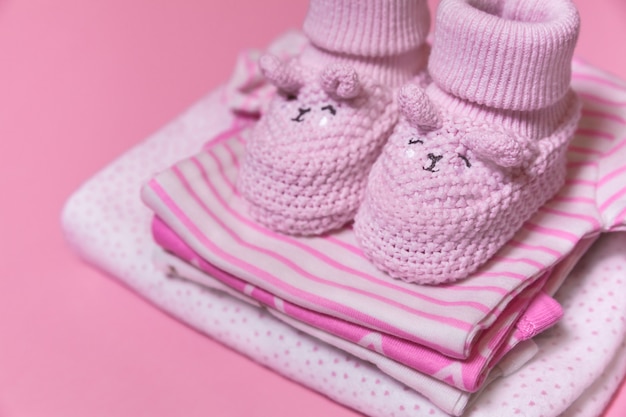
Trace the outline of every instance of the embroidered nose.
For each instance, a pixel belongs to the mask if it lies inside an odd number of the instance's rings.
[[[311,111],[311,108],[298,108],[299,113],[297,117],[291,119],[291,120],[297,122],[301,122],[305,120],[302,117],[307,113]]]
[[[435,155],[432,153],[430,153],[427,155],[431,162],[431,165],[427,167],[423,167],[424,170],[432,172],[436,172],[439,171],[434,169],[437,162],[441,160],[443,157],[443,155]]]

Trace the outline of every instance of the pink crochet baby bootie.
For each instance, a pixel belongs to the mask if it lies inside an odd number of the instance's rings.
[[[250,215],[258,222],[275,231],[299,235],[321,234],[340,227],[352,220],[362,199],[368,173],[397,121],[397,108],[394,102],[394,89],[419,75],[425,68],[429,48],[424,42],[430,23],[426,0],[312,0],[303,26],[310,43],[299,57],[284,63],[272,56],[261,57],[260,65],[265,75],[278,89],[278,93],[254,129],[248,142],[238,181],[239,190],[248,203]]]
[[[364,201],[355,220],[355,233],[367,257],[379,268],[395,278],[418,283],[443,283],[467,277],[504,245],[533,213],[557,192],[564,182],[566,149],[579,119],[579,101],[570,86],[572,56],[579,30],[579,15],[570,0],[442,0],[438,10],[429,70],[433,83],[424,90],[414,85],[406,85],[399,93],[401,120],[371,171]]]

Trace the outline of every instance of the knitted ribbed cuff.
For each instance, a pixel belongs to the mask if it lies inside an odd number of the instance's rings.
[[[330,52],[371,57],[378,57],[401,54],[417,48],[425,41],[430,27],[430,18],[427,0],[310,0],[309,9],[302,29],[315,46]]]
[[[524,340],[530,339],[540,333],[552,326],[563,316],[563,310],[559,303],[547,294],[540,292],[531,303],[523,315],[518,321],[516,325],[522,336],[520,337]]]
[[[387,56],[377,57],[361,57],[355,58],[353,55],[329,53],[322,49],[316,47],[310,46],[304,49],[300,56],[300,63],[308,67],[317,68],[323,68],[328,65],[335,64],[345,64],[354,68],[359,75],[365,75],[374,80],[389,87],[398,87],[410,81],[422,70],[426,68],[430,46],[425,43],[417,49],[405,53]]]
[[[438,9],[434,39],[429,64],[429,70],[433,79],[440,88],[458,97],[480,104],[501,109],[520,110],[534,110],[550,105],[561,99],[568,92],[571,76],[571,60],[579,32],[580,22],[578,12],[570,0],[515,0],[506,2],[481,0],[442,0]]]

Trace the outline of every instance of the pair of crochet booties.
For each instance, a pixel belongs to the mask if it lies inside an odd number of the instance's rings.
[[[272,230],[295,235],[318,235],[340,228],[353,219],[362,200],[368,173],[397,122],[398,114],[394,94],[401,85],[425,74],[429,46],[425,42],[430,23],[426,0],[312,0],[304,24],[304,31],[310,42],[300,56],[288,62],[282,62],[270,55],[260,58],[261,69],[268,80],[278,88],[278,93],[256,126],[248,142],[238,181],[240,192],[248,200],[251,217]]]
[[[570,0],[442,0],[438,8],[432,49],[428,62],[428,76],[423,71],[427,50],[423,41],[429,22],[424,1],[383,1],[313,0],[304,27],[312,46],[292,63],[283,64],[266,57],[261,66],[280,92],[256,128],[248,148],[239,183],[254,218],[271,229],[291,234],[307,235],[324,233],[343,226],[354,217],[354,232],[367,258],[390,276],[412,282],[438,284],[465,278],[491,257],[563,184],[565,176],[565,153],[579,119],[579,101],[570,88],[571,60],[580,25],[577,10]],[[338,39],[349,39],[349,52]]]

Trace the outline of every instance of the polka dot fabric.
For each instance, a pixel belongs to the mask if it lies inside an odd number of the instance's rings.
[[[371,416],[390,417],[443,416],[447,415],[416,393],[369,364],[287,326],[262,310],[216,291],[183,281],[169,278],[154,266],[151,254],[155,247],[149,231],[152,213],[140,201],[138,191],[142,184],[157,172],[197,151],[207,139],[230,127],[233,121],[222,100],[227,90],[221,89],[202,100],[178,119],[150,138],[129,151],[85,183],[68,201],[63,213],[63,227],[69,243],[89,262],[117,277],[143,297],[191,326],[262,364],[339,402]],[[589,417],[598,415],[625,374],[624,318],[626,305],[623,295],[626,289],[626,260],[623,255],[626,237],[616,234],[601,239],[557,295],[565,308],[564,320],[554,331],[536,340],[540,347],[538,356],[517,372],[492,385],[475,401],[466,414],[475,417],[518,415],[534,417],[559,415]],[[604,214],[612,219],[618,219],[623,214],[617,211]],[[589,340],[602,340],[601,347],[589,346]]]
[[[626,291],[626,235],[620,234],[602,237],[583,258],[557,293],[557,299],[561,302],[565,312],[563,320],[552,329],[534,339],[539,347],[539,354],[519,371],[497,383],[487,387],[477,402],[469,409],[468,416],[502,415],[545,416],[598,416],[610,399],[610,395],[620,383],[626,370],[626,361],[624,357],[626,329],[626,303],[623,298]]]

